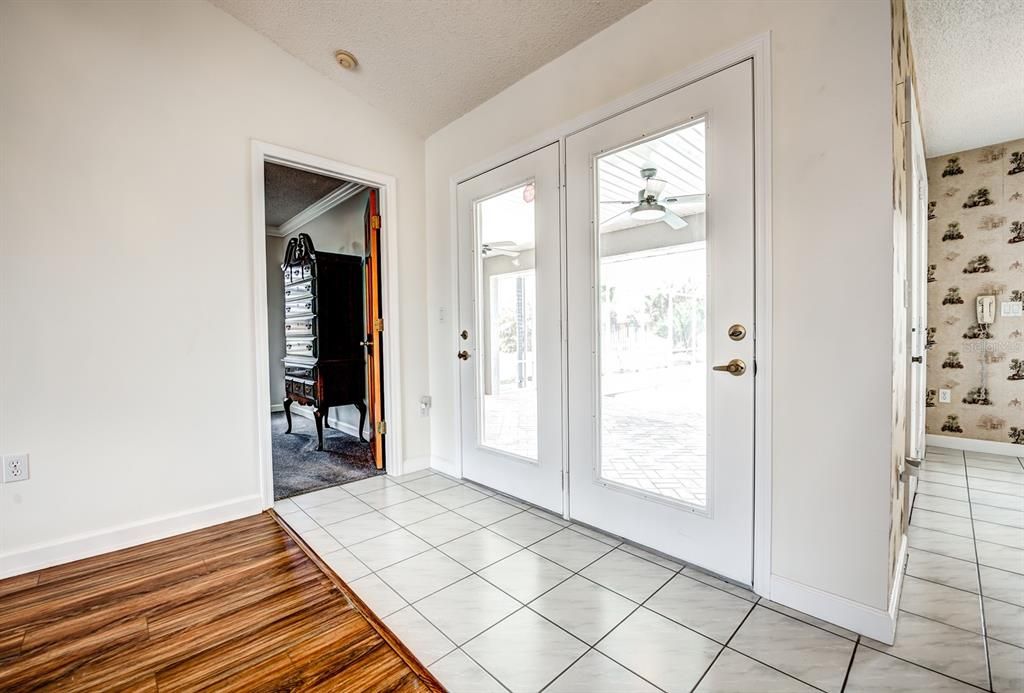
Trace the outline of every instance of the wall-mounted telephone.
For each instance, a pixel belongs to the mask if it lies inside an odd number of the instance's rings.
[[[981,295],[976,298],[977,321],[980,325],[988,325],[994,322],[996,307],[996,296],[992,295]]]

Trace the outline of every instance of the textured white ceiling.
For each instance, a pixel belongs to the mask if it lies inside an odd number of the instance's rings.
[[[293,55],[423,135],[429,135],[548,62],[645,4],[648,0],[210,0],[214,4],[261,33]],[[340,48],[355,53],[360,63],[356,71],[345,71],[336,64],[333,53]]]
[[[1024,136],[1024,0],[907,0],[912,50],[916,64],[923,129],[928,157],[999,143]]]

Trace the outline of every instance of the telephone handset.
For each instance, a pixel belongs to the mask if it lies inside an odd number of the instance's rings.
[[[982,325],[988,325],[994,322],[996,307],[996,296],[992,295],[979,295],[976,300],[977,322]]]

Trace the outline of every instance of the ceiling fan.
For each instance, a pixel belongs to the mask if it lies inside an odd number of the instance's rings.
[[[640,175],[644,182],[644,187],[639,190],[637,201],[603,201],[602,204],[621,204],[632,205],[631,208],[612,217],[603,223],[607,223],[628,212],[633,220],[644,222],[650,222],[662,220],[675,230],[683,229],[688,223],[664,205],[674,203],[696,202],[705,199],[705,194],[679,195],[659,198],[666,184],[665,180],[657,178],[657,169],[653,167],[645,167],[640,170]]]
[[[481,246],[481,255],[485,257],[489,257],[497,255],[503,255],[516,258],[520,255],[521,251],[513,249],[517,246],[517,243],[510,241],[498,241],[490,243],[483,243]]]

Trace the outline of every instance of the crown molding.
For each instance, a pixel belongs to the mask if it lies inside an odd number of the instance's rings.
[[[311,221],[366,189],[365,185],[351,182],[346,183],[313,203],[271,231],[272,226],[267,228],[267,235],[279,237],[286,237]]]

